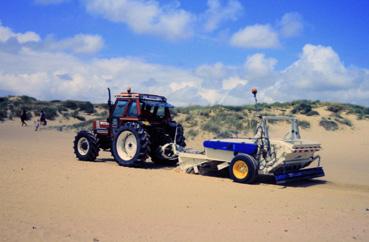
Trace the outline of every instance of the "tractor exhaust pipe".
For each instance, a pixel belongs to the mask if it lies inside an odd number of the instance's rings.
[[[108,92],[108,103],[109,109],[112,105],[111,98],[111,93],[110,88],[107,88]]]
[[[109,116],[107,120],[110,124],[112,120],[112,115],[113,107],[111,99],[111,92],[110,88],[107,88],[108,92],[108,102],[107,102],[109,110]]]

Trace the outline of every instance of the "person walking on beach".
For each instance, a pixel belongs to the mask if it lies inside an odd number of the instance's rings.
[[[40,121],[45,127],[47,124],[46,117],[44,112],[42,109],[40,116]]]
[[[27,120],[27,114],[25,109],[23,109],[20,117],[21,121],[22,128],[24,126],[28,126],[26,122]]]
[[[41,124],[45,126],[47,125],[46,116],[43,110],[40,112],[40,117],[36,124],[35,132],[36,130],[37,132]]]

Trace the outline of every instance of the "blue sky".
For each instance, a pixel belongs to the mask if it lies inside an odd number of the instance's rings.
[[[69,98],[101,101],[105,101],[105,88],[110,85],[116,93],[131,85],[135,90],[167,95],[172,102],[179,105],[220,103],[237,105],[251,102],[247,92],[253,85],[259,88],[262,102],[285,101],[304,98],[357,103],[367,105],[369,100],[369,2],[364,0],[348,1],[262,1],[218,0],[199,1],[115,0],[20,0],[1,2],[0,7],[0,94],[25,94],[44,99],[65,99]]]

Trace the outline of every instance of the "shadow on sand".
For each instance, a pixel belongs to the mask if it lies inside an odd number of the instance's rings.
[[[255,182],[249,185],[252,185],[267,184],[279,186],[281,188],[293,187],[298,188],[304,188],[313,186],[318,185],[327,184],[328,182],[320,178],[321,179],[308,179],[289,182],[285,184],[276,184],[275,178],[271,175],[259,175]],[[204,176],[207,176],[217,178],[223,178],[230,179],[228,171],[228,169],[224,169],[220,171],[209,170],[211,171],[201,171],[200,169],[200,174]]]
[[[252,185],[267,184],[279,186],[281,188],[289,188],[287,187],[296,188],[304,188],[313,186],[318,185],[327,184],[327,181],[320,179],[301,180],[297,181],[290,182],[286,184],[277,184],[273,176],[267,175],[259,175],[256,181]],[[200,175],[205,176],[217,178],[221,178],[230,179],[228,169],[224,169],[219,171],[217,170],[200,170]],[[138,169],[161,169],[170,170],[175,169],[178,165],[171,163],[158,164],[151,162],[145,162],[144,167],[135,168]],[[98,158],[95,162],[113,163],[117,164],[113,158]]]
[[[149,162],[145,162],[143,166],[141,167],[137,167],[137,169],[173,169],[177,167],[177,165],[172,163],[169,163],[157,164],[150,161]],[[99,162],[110,163],[110,162],[118,165],[118,163],[112,158],[98,158],[94,161],[97,162]]]

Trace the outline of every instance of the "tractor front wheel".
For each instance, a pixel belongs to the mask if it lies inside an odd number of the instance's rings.
[[[73,145],[75,155],[79,160],[86,161],[95,161],[96,157],[98,156],[99,150],[98,143],[96,138],[94,134],[88,131],[81,131],[75,136],[74,143],[74,147]]]
[[[233,180],[234,181],[240,183],[249,183],[247,184],[253,183],[258,173],[258,166],[256,160],[252,157],[248,155],[238,155],[233,158],[229,167],[229,172],[230,176]]]

